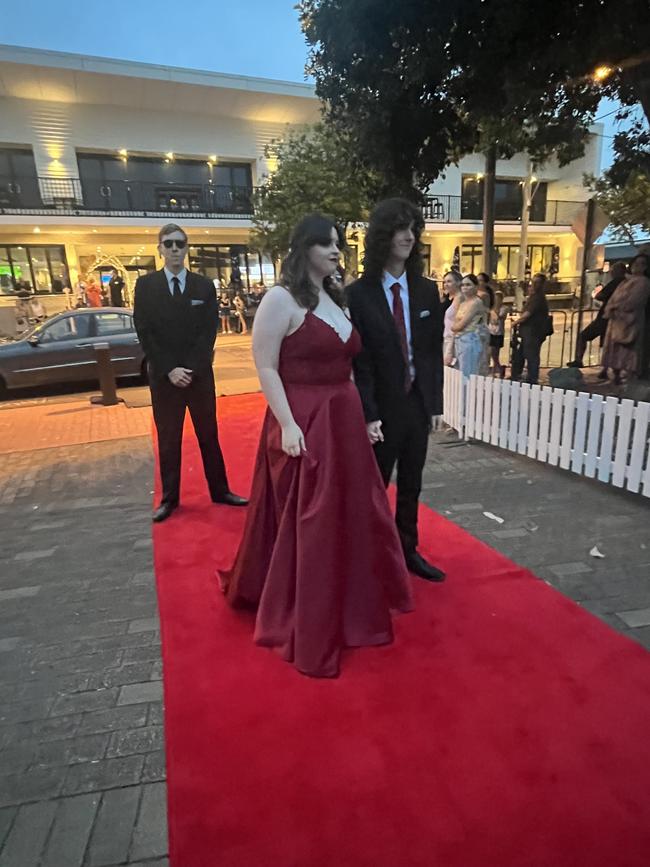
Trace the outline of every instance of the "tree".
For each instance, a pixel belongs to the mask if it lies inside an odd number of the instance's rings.
[[[294,133],[284,140],[272,142],[266,149],[266,157],[277,166],[256,192],[253,243],[277,258],[288,251],[291,230],[306,213],[320,212],[330,216],[342,226],[364,220],[377,193],[378,180],[375,174],[355,164],[353,148],[348,135],[333,133],[320,123],[308,129]]]
[[[598,202],[603,210],[608,214],[618,236],[634,242],[634,229],[638,227],[650,234],[650,131],[642,120],[636,120],[628,132],[616,134],[614,141],[615,158],[612,167],[600,178],[588,177],[587,181],[596,194]],[[626,110],[619,113],[620,119],[625,119]]]
[[[335,128],[350,131],[365,164],[384,174],[384,190],[418,197],[445,167],[470,151],[485,152],[490,162],[525,150],[535,165],[543,164],[553,153],[562,165],[582,155],[599,102],[604,94],[616,96],[627,104],[638,101],[646,105],[647,63],[642,53],[648,41],[647,8],[641,0],[585,0],[579,3],[508,0],[303,0],[300,6],[303,28],[311,48],[308,71],[315,77],[317,92],[326,105],[326,115]],[[593,75],[599,65],[607,74]]]

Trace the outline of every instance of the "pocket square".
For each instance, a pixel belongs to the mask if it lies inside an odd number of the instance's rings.
[[[204,303],[204,301],[200,299],[192,299],[191,301],[191,305],[194,306],[203,305]]]
[[[431,315],[430,310],[422,310],[419,315],[419,318],[423,319],[424,318],[428,317]]]

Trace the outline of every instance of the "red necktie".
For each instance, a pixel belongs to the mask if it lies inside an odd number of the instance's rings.
[[[393,314],[401,346],[405,364],[405,371],[404,386],[406,392],[410,391],[412,380],[410,370],[409,350],[403,305],[400,292],[401,290],[401,284],[396,282],[391,287],[391,291],[393,295]]]

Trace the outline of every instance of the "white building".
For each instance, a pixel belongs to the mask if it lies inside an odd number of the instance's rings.
[[[62,285],[91,270],[106,280],[112,265],[120,265],[132,285],[137,274],[157,266],[156,237],[159,226],[171,220],[183,223],[190,237],[190,266],[227,285],[233,268],[238,266],[245,284],[273,281],[273,263],[249,246],[253,189],[271,169],[264,157],[265,144],[286,134],[290,127],[312,123],[319,118],[319,105],[312,86],[29,49],[0,46],[0,304],[12,304],[11,292],[17,280],[28,281],[51,311],[62,305]],[[594,137],[583,160],[562,169],[552,164],[540,170],[529,235],[529,268],[555,273],[560,285],[569,286],[579,271],[579,243],[570,225],[587,192],[582,185],[583,172],[599,172],[600,138]],[[464,271],[481,269],[481,156],[468,156],[433,185],[425,213],[428,268],[439,273],[449,268],[456,257]],[[496,244],[499,278],[513,277],[519,244],[520,182],[526,170],[524,157],[498,163]],[[361,260],[363,236],[356,243],[357,262]]]

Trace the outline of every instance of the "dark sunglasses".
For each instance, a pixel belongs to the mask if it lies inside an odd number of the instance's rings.
[[[168,249],[171,249],[173,245],[176,245],[178,249],[185,249],[187,242],[186,240],[167,239],[162,241],[163,246]]]

